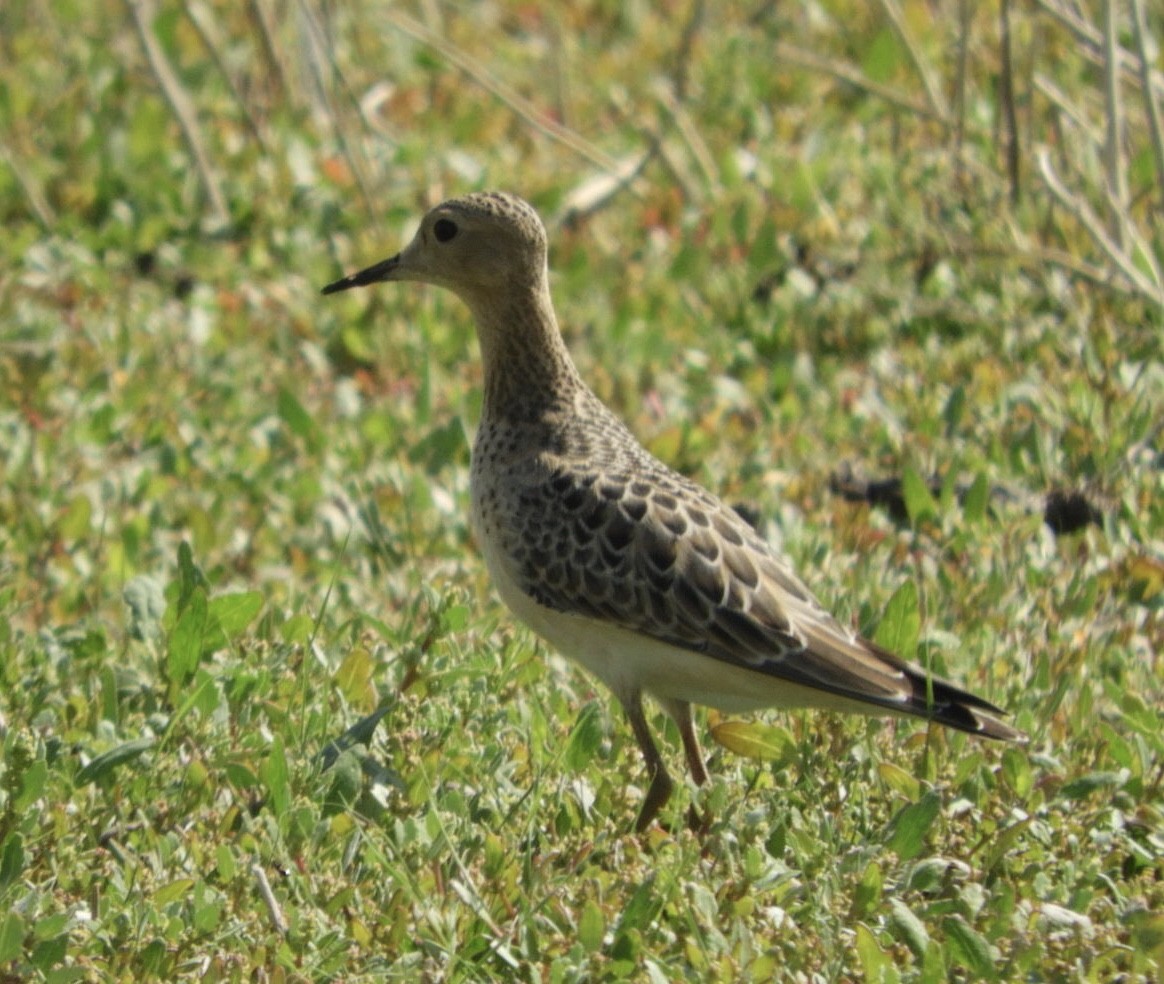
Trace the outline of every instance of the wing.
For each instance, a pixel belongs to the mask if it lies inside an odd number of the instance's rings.
[[[1000,710],[849,632],[824,610],[779,554],[758,537],[744,520],[708,492],[651,460],[658,468],[645,480],[612,470],[590,470],[561,466],[548,470],[541,481],[518,490],[513,514],[522,527],[511,539],[511,557],[520,587],[539,603],[559,611],[593,618],[769,676],[893,711],[927,717],[959,729],[1001,738],[1018,734],[991,716]],[[635,475],[642,473],[642,462],[636,462]]]

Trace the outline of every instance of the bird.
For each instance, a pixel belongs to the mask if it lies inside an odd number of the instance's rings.
[[[471,455],[470,491],[473,532],[498,595],[515,616],[555,649],[596,676],[620,702],[644,761],[649,782],[634,829],[647,831],[672,795],[674,784],[648,725],[642,698],[649,694],[676,723],[690,774],[697,787],[709,780],[693,717],[693,704],[731,713],[798,707],[923,718],[982,738],[1025,741],[1000,708],[907,661],[841,624],[814,596],[786,558],[731,507],[651,454],[582,380],[559,329],[549,287],[548,234],[536,210],[517,195],[493,190],[451,198],[426,212],[412,241],[398,254],[324,286],[324,295],[381,282],[413,281],[445,288],[466,304],[475,323],[483,369],[483,405]]]

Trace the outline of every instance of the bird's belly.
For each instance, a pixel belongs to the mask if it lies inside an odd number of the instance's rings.
[[[509,571],[507,559],[495,541],[483,536],[480,544],[495,588],[512,614],[559,652],[589,670],[621,699],[643,692],[665,700],[679,700],[735,713],[769,708],[814,707],[862,713],[879,713],[877,708],[795,684],[763,672],[736,665],[589,617],[561,612],[542,605],[523,591]]]

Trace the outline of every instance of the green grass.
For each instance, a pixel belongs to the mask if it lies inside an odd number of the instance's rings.
[[[0,964],[4,980],[1026,980],[1159,979],[1164,967],[1164,740],[1160,655],[1164,642],[1164,382],[1161,303],[1123,279],[1076,215],[1051,199],[1034,159],[1047,146],[1060,176],[1101,217],[1104,162],[1028,80],[1045,74],[1100,132],[1103,78],[1076,41],[1047,15],[1012,11],[1023,182],[1013,203],[1003,166],[997,24],[988,10],[969,27],[965,136],[958,159],[952,130],[779,53],[790,44],[924,103],[916,67],[879,7],[837,1],[803,18],[794,4],[660,13],[636,4],[422,6],[437,44],[382,4],[280,7],[271,37],[277,74],[243,5],[195,5],[215,56],[176,5],[152,25],[190,104],[228,215],[215,219],[173,113],[119,3],[6,4],[0,23]],[[480,405],[480,370],[468,315],[451,295],[404,285],[321,299],[322,284],[397,250],[426,205],[474,187],[508,187],[554,218],[603,157],[631,159],[659,145],[637,182],[578,222],[551,227],[553,287],[567,340],[584,375],[655,453],[734,502],[748,503],[838,614],[1010,710],[1032,744],[1010,749],[915,725],[801,713],[763,715],[747,726],[707,718],[713,784],[679,790],[654,831],[628,834],[646,785],[633,740],[606,693],[515,624],[492,593],[466,523],[469,446]],[[1147,279],[1163,261],[1159,188],[1135,86],[1126,78],[1125,224],[1147,247],[1127,254]],[[986,481],[1031,494],[1080,487],[1104,507],[1104,525],[1057,539],[1026,509],[955,500],[952,480]],[[829,475],[846,459],[871,472],[950,477],[941,496],[912,495],[908,525],[830,495]],[[909,2],[904,23],[951,107],[958,25]],[[532,125],[523,100],[581,137],[588,149],[555,140]],[[376,732],[335,756],[333,742],[379,706]],[[683,826],[692,799],[714,819],[702,839]],[[680,771],[678,734],[658,716],[669,761]]]

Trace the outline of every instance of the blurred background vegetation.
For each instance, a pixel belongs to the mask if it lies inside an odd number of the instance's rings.
[[[965,0],[782,3],[375,3],[5,0],[0,15],[0,966],[6,980],[998,980],[1158,979],[1164,962],[1161,667],[1164,590],[1164,268],[1161,11],[1144,1],[978,5]],[[910,725],[795,713],[747,723],[702,719],[719,743],[711,789],[676,796],[665,828],[629,837],[643,779],[630,737],[601,694],[516,627],[492,595],[466,525],[468,452],[481,398],[470,320],[452,296],[402,285],[322,300],[322,284],[398,250],[424,210],[449,195],[496,186],[529,197],[548,222],[558,315],[582,373],[658,456],[748,508],[842,617],[1012,710],[1032,745],[1004,750]],[[829,491],[852,473],[900,479],[897,513],[852,503]],[[1094,505],[1084,528],[1057,536],[1041,519],[1043,496],[1066,488]],[[702,840],[682,827],[691,797],[716,818]]]

